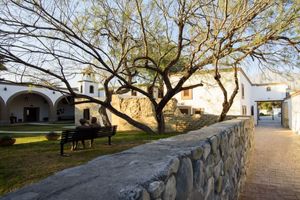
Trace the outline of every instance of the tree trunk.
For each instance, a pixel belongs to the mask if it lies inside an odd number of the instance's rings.
[[[223,105],[222,111],[218,119],[219,123],[220,122],[224,121],[231,106],[229,103],[227,103]]]
[[[166,133],[165,132],[165,121],[163,112],[158,112],[160,113],[156,113],[157,128],[157,132],[160,134]]]
[[[106,109],[104,106],[100,106],[99,110],[98,111],[102,119],[103,125],[106,126],[111,126],[111,123],[107,114]]]

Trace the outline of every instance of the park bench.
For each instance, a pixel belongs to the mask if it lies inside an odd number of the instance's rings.
[[[94,128],[86,127],[88,128],[78,129],[64,130],[61,135],[60,146],[60,155],[63,156],[64,156],[64,144],[68,143],[72,143],[72,149],[74,149],[75,143],[79,141],[86,140],[91,140],[97,138],[108,137],[108,144],[111,145],[111,137],[115,135],[116,133],[117,126],[107,126],[105,127],[101,127],[96,129]]]

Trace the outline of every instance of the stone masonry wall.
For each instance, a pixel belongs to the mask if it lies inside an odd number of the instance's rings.
[[[218,117],[219,116],[213,115],[190,115],[182,114],[177,106],[177,99],[171,99],[168,103],[164,109],[166,129],[167,132],[185,132],[206,126],[216,122]],[[154,130],[158,127],[155,119],[155,112],[153,107],[149,99],[141,97],[126,97],[126,98],[114,95],[112,101],[112,105],[118,110],[126,114],[136,120],[150,127]],[[102,119],[98,111],[99,109],[99,104],[91,103],[84,103],[80,104],[75,104],[75,125],[78,126],[79,125],[79,121],[83,116],[83,109],[90,109],[90,117],[97,117],[98,121],[103,125]],[[128,122],[113,114],[108,110],[107,111],[108,115],[112,124],[118,126],[118,131],[125,131],[140,130],[135,127],[129,124]],[[81,99],[77,99],[77,101],[81,101]]]
[[[239,192],[244,183],[248,165],[248,155],[253,144],[254,123],[252,118],[239,118],[232,120],[226,121],[184,134],[139,146],[116,154],[99,157],[83,165],[61,171],[36,184],[29,186],[7,195],[0,199],[68,199],[77,200],[81,199],[126,200],[188,200],[201,199],[210,200],[227,199],[234,200],[238,198]]]

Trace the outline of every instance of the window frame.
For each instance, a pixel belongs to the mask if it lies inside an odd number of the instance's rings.
[[[184,100],[192,100],[193,98],[193,89],[189,89],[185,90],[182,90],[181,93],[181,99]],[[185,95],[185,92],[188,92],[188,95]]]
[[[90,85],[89,88],[89,92],[90,94],[94,94],[95,88],[93,85]]]
[[[90,120],[90,110],[91,109],[87,108],[83,110],[83,119]]]

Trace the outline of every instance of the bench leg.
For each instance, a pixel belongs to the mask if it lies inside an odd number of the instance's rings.
[[[108,136],[108,144],[111,145],[111,136]]]
[[[64,144],[61,144],[60,147],[60,155],[63,156],[64,152]]]

